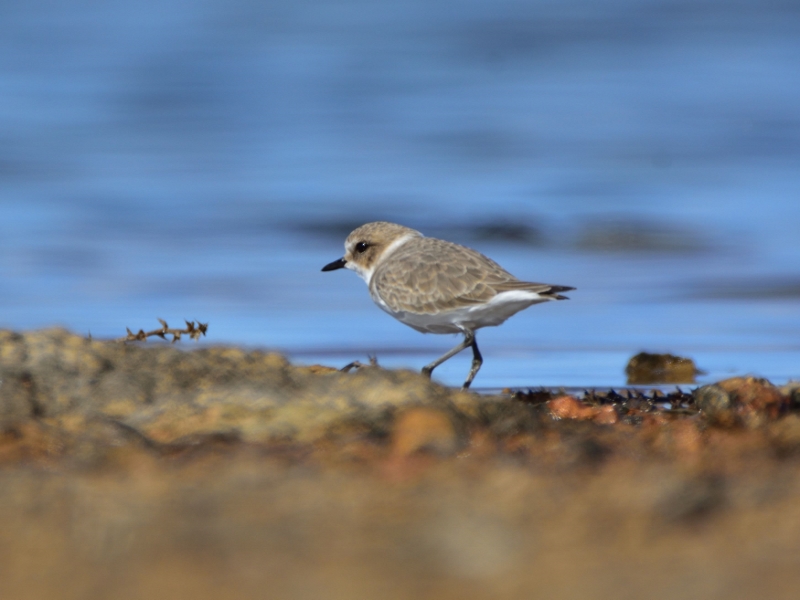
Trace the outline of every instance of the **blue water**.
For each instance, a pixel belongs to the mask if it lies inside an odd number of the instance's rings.
[[[0,326],[19,330],[59,324],[96,337],[117,337],[132,329],[157,327],[156,316],[178,325],[184,317],[211,323],[206,343],[231,343],[282,350],[298,361],[340,365],[375,353],[382,365],[419,368],[458,342],[453,336],[424,336],[396,322],[373,305],[362,282],[351,272],[320,273],[319,268],[342,255],[342,241],[351,227],[373,219],[389,219],[477,248],[523,279],[576,286],[570,301],[536,306],[477,336],[486,361],[475,386],[616,386],[624,383],[624,363],[639,350],[668,351],[694,358],[707,380],[749,372],[781,382],[800,373],[800,3],[775,1],[594,0],[507,2],[257,2],[252,0],[55,2],[0,2]],[[467,352],[437,368],[436,376],[447,384],[460,384],[470,363]]]

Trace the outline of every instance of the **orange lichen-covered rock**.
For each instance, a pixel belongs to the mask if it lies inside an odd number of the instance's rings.
[[[694,393],[696,405],[711,421],[721,425],[744,424],[755,427],[766,419],[776,419],[790,404],[790,398],[778,388],[766,380],[754,377],[736,377],[698,388]]]
[[[592,420],[601,424],[614,424],[618,422],[618,416],[616,411],[612,405],[592,406],[585,403],[572,396],[564,395],[551,400],[546,403],[551,414],[554,418],[561,419]]]
[[[753,377],[735,377],[717,383],[717,385],[728,393],[734,403],[749,406],[756,410],[765,410],[769,409],[771,413],[775,413],[786,400],[784,396],[778,388],[765,379]]]
[[[590,419],[594,416],[595,412],[593,408],[583,403],[573,396],[564,395],[553,399],[546,403],[549,410],[552,416],[559,419],[576,419],[583,420]]]

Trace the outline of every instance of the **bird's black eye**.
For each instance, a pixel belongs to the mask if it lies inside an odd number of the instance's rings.
[[[356,244],[355,249],[357,253],[361,254],[365,252],[369,246],[370,245],[366,242],[362,241]]]

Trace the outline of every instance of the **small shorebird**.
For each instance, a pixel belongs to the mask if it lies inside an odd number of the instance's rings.
[[[366,281],[372,298],[379,307],[403,323],[423,333],[464,333],[464,341],[422,369],[422,373],[429,377],[435,368],[465,348],[471,347],[473,352],[472,366],[462,388],[469,388],[483,361],[476,342],[475,331],[482,327],[499,325],[515,313],[536,303],[568,299],[559,293],[575,289],[571,287],[521,281],[487,257],[472,249],[447,241],[425,237],[418,231],[389,222],[373,222],[358,227],[345,240],[345,256],[324,266],[321,271],[330,271],[342,268],[352,269]]]

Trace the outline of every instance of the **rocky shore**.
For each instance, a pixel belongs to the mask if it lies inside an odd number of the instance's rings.
[[[294,366],[279,354],[220,347],[190,350],[178,346],[94,341],[57,329],[23,333],[0,331],[0,599],[188,598],[446,598],[795,598],[800,587],[800,385],[775,386],[757,378],[733,378],[668,398],[651,393],[569,395],[550,391],[512,391],[490,397],[442,387],[413,372],[364,367],[345,374],[329,366]]]

